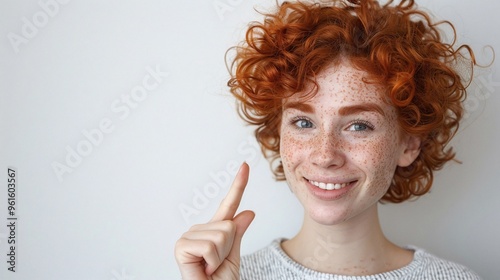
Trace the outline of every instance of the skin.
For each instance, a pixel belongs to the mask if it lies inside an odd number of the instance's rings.
[[[344,60],[337,64],[333,64],[326,68],[316,79],[320,89],[313,98],[306,102],[307,106],[294,104],[303,104],[300,93],[285,101],[282,122],[280,131],[281,141],[280,152],[288,184],[303,206],[305,214],[302,228],[295,237],[282,243],[282,247],[288,255],[298,262],[317,271],[346,275],[369,275],[397,269],[411,262],[414,253],[398,247],[386,239],[381,230],[377,210],[378,202],[387,191],[397,167],[410,165],[418,154],[420,142],[416,138],[402,135],[398,128],[396,110],[383,100],[383,87],[363,82],[363,78],[368,78],[365,72],[354,68]],[[339,194],[325,197],[315,195],[315,188],[309,180],[327,183],[350,183],[347,187],[334,192]]]
[[[297,236],[280,244],[286,253],[293,259],[304,266],[317,271],[345,275],[370,275],[397,269],[412,261],[413,252],[400,248],[386,239],[380,227],[377,210],[378,202],[388,189],[397,166],[409,166],[418,155],[420,142],[417,138],[403,135],[398,131],[396,110],[382,99],[382,87],[362,82],[367,73],[353,68],[347,61],[343,60],[324,69],[316,79],[320,89],[313,98],[304,103],[301,92],[284,101],[284,107],[280,132],[280,152],[287,181],[291,189],[304,207],[304,222]],[[210,222],[194,226],[176,242],[175,255],[183,279],[239,279],[240,249],[242,236],[254,218],[254,212],[244,211],[235,216],[248,179],[249,169],[247,164],[243,164],[229,192]],[[330,183],[346,183],[347,187],[334,191],[321,191],[308,180]]]
[[[255,214],[251,211],[244,211],[235,216],[248,180],[249,171],[249,167],[245,162],[240,168],[232,185],[228,193],[221,203],[216,213],[213,217],[207,224],[195,225],[178,240],[175,247],[175,256],[183,279],[195,279],[199,280],[214,279],[239,279],[240,253],[241,238],[254,218]]]

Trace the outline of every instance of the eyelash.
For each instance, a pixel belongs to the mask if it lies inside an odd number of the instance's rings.
[[[296,129],[301,130],[308,129],[303,127],[298,126],[298,122],[301,121],[305,121],[309,122],[314,128],[314,126],[312,122],[309,118],[301,116],[297,117],[294,117],[290,122],[290,124],[294,126]]]
[[[367,130],[374,130],[374,127],[370,122],[358,119],[353,121],[347,126],[348,128],[347,130],[351,130],[349,128],[350,128],[354,125],[362,125],[366,126],[366,130],[353,130],[351,131],[358,132],[364,132]],[[309,118],[302,116],[298,116],[300,117],[294,117],[290,122],[290,124],[294,125],[295,128],[299,130],[303,130],[309,128],[311,127],[302,127],[298,126],[298,122],[301,121],[306,121],[311,124],[312,127],[314,127],[313,123]]]
[[[362,120],[354,120],[348,125],[348,130],[350,130],[349,128],[350,128],[354,125],[358,125],[360,124],[366,126],[368,131],[369,130],[374,130],[374,127],[370,122]],[[355,132],[362,132],[367,131],[365,130],[352,130]]]

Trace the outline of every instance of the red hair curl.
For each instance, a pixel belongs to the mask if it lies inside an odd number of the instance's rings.
[[[445,147],[457,131],[463,112],[462,102],[465,98],[467,85],[452,65],[462,59],[469,60],[471,68],[475,63],[473,51],[466,44],[455,48],[453,42],[445,43],[437,26],[444,23],[451,27],[455,38],[455,29],[449,21],[433,22],[427,13],[418,9],[413,0],[404,0],[395,6],[391,1],[383,5],[373,0],[334,0],[317,3],[299,2],[295,3],[283,2],[275,13],[265,15],[264,22],[253,22],[247,31],[245,41],[236,48],[236,55],[231,65],[231,78],[228,83],[232,94],[237,98],[240,116],[250,124],[257,126],[255,134],[265,156],[270,161],[277,180],[285,180],[282,163],[278,161],[280,140],[279,129],[281,121],[282,100],[304,90],[311,83],[316,86],[312,94],[318,90],[314,78],[326,65],[345,57],[355,66],[370,74],[370,81],[385,86],[388,99],[397,110],[399,122],[402,132],[421,138],[421,153],[409,167],[397,167],[390,187],[382,200],[396,203],[427,193],[432,185],[433,173],[455,157],[453,150]],[[469,54],[469,59],[462,54],[462,49]]]

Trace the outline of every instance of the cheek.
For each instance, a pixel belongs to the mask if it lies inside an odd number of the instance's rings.
[[[300,165],[303,170],[307,164],[304,165],[308,160],[311,149],[314,147],[314,143],[305,139],[299,135],[294,131],[286,131],[281,135],[280,144],[280,155],[285,175],[288,180],[293,180],[294,176],[292,174]]]
[[[292,167],[296,164],[298,155],[297,152],[300,151],[303,146],[301,142],[295,139],[291,136],[289,132],[285,132],[281,134],[280,145],[280,155],[285,172],[292,169]]]
[[[397,139],[389,135],[389,137],[382,137],[379,139],[374,139],[368,144],[369,148],[364,150],[365,154],[363,157],[363,164],[367,167],[365,171],[371,182],[369,190],[370,195],[375,196],[379,196],[383,193],[385,193],[391,182],[397,165]]]

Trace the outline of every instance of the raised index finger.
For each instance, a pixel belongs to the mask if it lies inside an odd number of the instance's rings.
[[[249,167],[247,163],[243,163],[240,168],[236,176],[226,197],[222,200],[218,209],[215,214],[211,220],[212,222],[233,219],[234,216],[238,208],[245,188],[248,181],[249,173]]]

